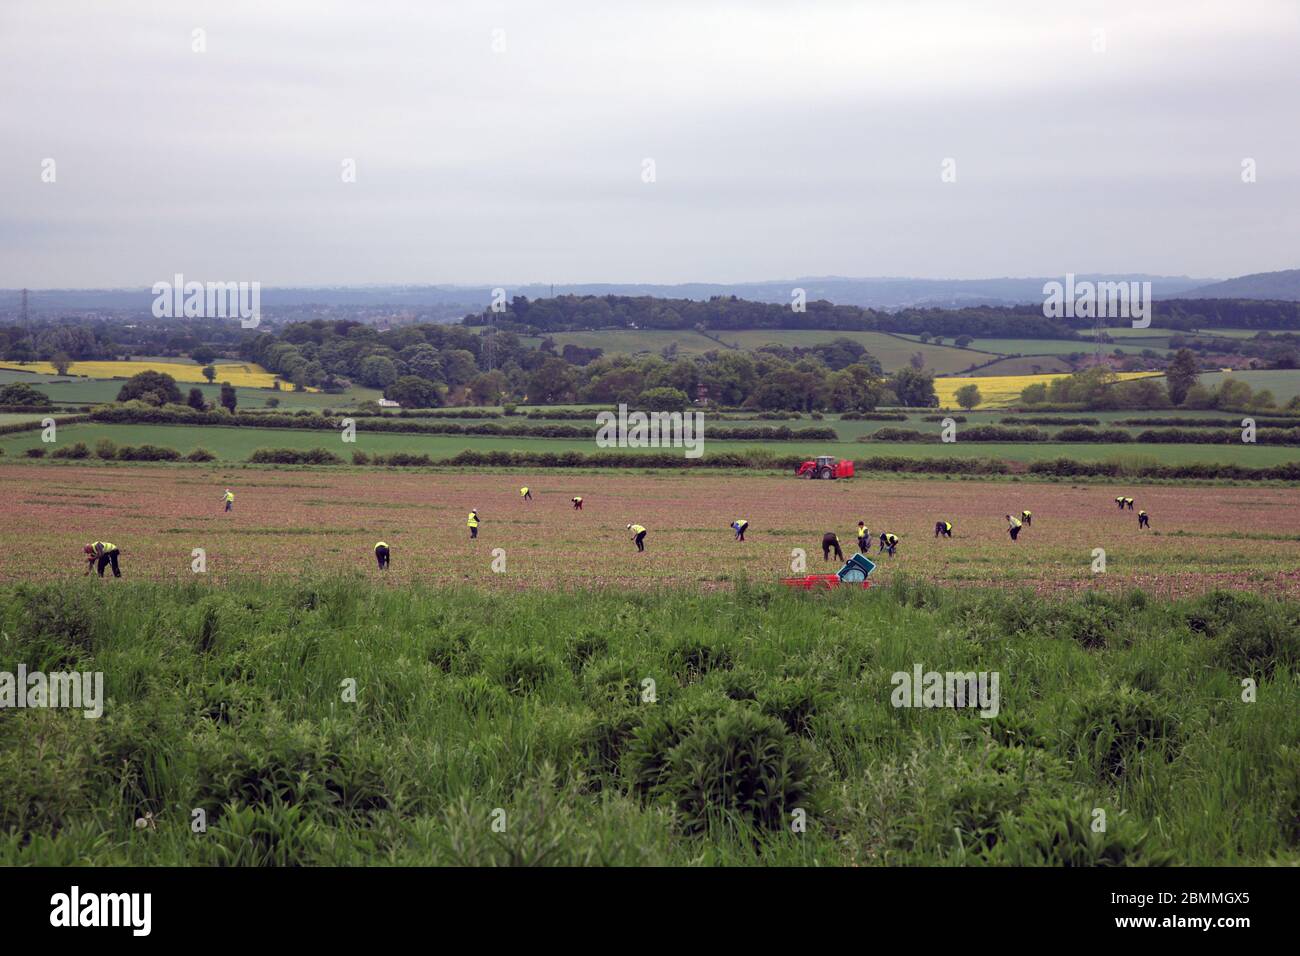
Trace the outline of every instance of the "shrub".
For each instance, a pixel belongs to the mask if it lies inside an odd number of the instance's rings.
[[[1223,666],[1236,673],[1246,673],[1258,677],[1271,677],[1278,666],[1291,667],[1300,661],[1300,620],[1290,619],[1279,606],[1261,606],[1252,609],[1249,613],[1236,615],[1226,626],[1217,648],[1217,657]]]
[[[328,450],[321,448],[306,450],[280,448],[282,449],[256,449],[247,460],[252,463],[285,464],[342,464],[342,459]]]
[[[680,813],[683,829],[690,834],[704,833],[713,822],[736,821],[771,831],[784,830],[794,809],[810,810],[813,785],[812,764],[803,745],[775,718],[742,708],[700,722],[669,754],[664,793]]]
[[[1275,818],[1286,844],[1291,847],[1300,847],[1300,749],[1292,746],[1281,746],[1278,751],[1267,792],[1271,794]]]
[[[98,629],[98,607],[84,591],[67,588],[20,586],[18,596],[22,612],[18,620],[18,637],[21,643],[51,648],[66,660],[76,660],[81,653],[93,650]]]
[[[216,456],[211,452],[201,446],[191,451],[185,458],[191,462],[207,462],[215,460]]]
[[[680,679],[687,682],[692,681],[714,670],[730,670],[734,664],[731,652],[724,646],[707,644],[702,641],[688,639],[679,643],[670,649],[668,656],[675,675]]]
[[[566,650],[566,661],[570,669],[574,674],[578,674],[592,658],[607,654],[609,646],[608,639],[603,635],[592,632],[588,632],[571,639]]]
[[[812,720],[826,699],[812,679],[804,677],[776,682],[763,689],[759,697],[760,706],[763,713],[779,719],[790,733],[805,737],[812,736]]]
[[[52,452],[51,458],[66,459],[84,459],[90,457],[90,451],[84,442],[77,442],[72,445],[59,448]]]
[[[140,446],[123,446],[118,449],[117,454],[118,460],[129,461],[169,461],[180,460],[182,456],[176,449],[145,444]]]
[[[542,651],[532,648],[518,650],[509,650],[501,653],[493,666],[499,683],[513,694],[526,695],[533,692],[554,675],[556,668],[552,659]]]
[[[630,789],[644,797],[651,798],[662,795],[667,782],[670,755],[700,721],[717,716],[727,708],[726,702],[710,700],[693,700],[654,708],[647,713],[641,725],[634,730],[626,746],[621,772]]]
[[[95,449],[95,455],[101,459],[106,460],[114,460],[117,456],[117,447],[114,442],[106,438],[101,438],[96,442]]]
[[[1087,763],[1101,780],[1117,780],[1125,775],[1137,756],[1147,750],[1161,750],[1167,759],[1172,759],[1178,747],[1178,720],[1163,703],[1130,687],[1098,693],[1082,703],[1075,720],[1073,746],[1075,755]]]
[[[46,456],[46,449],[38,446],[38,447],[29,448],[24,451],[25,457],[36,459],[42,458]]]
[[[886,426],[858,439],[860,441],[924,442],[937,441],[937,436],[923,433],[912,429],[905,429]]]
[[[1075,867],[1170,866],[1174,861],[1171,853],[1153,846],[1148,831],[1129,814],[1113,812],[1108,815],[1104,831],[1098,832],[1093,829],[1093,808],[1089,805],[1079,805],[1059,797],[1041,797],[1026,804],[1022,810],[1011,814],[1003,823],[1003,838],[990,856],[989,862],[1001,865],[1022,866]]]

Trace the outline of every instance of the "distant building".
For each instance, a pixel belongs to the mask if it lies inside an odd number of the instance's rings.
[[[380,398],[377,404],[381,407],[392,408],[396,408],[400,407],[400,402],[395,401],[384,398]]]

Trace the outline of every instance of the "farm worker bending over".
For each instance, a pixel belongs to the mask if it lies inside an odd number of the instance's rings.
[[[859,521],[856,533],[859,552],[865,554],[869,552],[870,546],[870,532],[863,521]]]
[[[531,500],[532,498],[530,490],[527,486],[523,486],[520,490],[521,497],[525,500]]]
[[[231,490],[227,489],[223,495],[224,507],[225,512],[230,512],[233,507],[234,494]]]
[[[1117,503],[1119,510],[1123,510],[1124,508],[1125,498],[1122,496],[1117,496],[1115,499]]]
[[[937,521],[935,527],[935,537],[941,537],[952,538],[952,524],[947,521]]]
[[[1022,524],[1021,520],[1006,514],[1010,538],[1014,541],[1017,540]]]
[[[1021,513],[1021,517],[1022,523],[1026,526],[1032,526],[1032,512],[1024,509]]]
[[[1134,504],[1134,499],[1130,497],[1127,497],[1124,499],[1124,503],[1127,510],[1132,511]]]
[[[467,521],[467,525],[470,531],[470,538],[473,539],[477,538],[479,523],[479,517],[476,509],[469,513]]]
[[[731,526],[735,532],[735,540],[744,542],[744,535],[749,523],[746,519],[738,519],[731,524]]]
[[[824,560],[828,560],[832,548],[837,559],[844,560],[842,550],[837,535],[833,532],[826,532],[823,537],[822,541],[822,545]]]
[[[1149,518],[1148,513],[1144,510],[1138,512],[1138,519],[1139,529],[1145,528],[1149,528]]]
[[[645,552],[644,539],[647,532],[646,528],[638,524],[629,524],[626,529],[633,533],[633,539],[639,552]]]
[[[583,500],[581,496],[576,496],[571,499],[573,504],[574,510],[582,510],[582,504]]]
[[[380,541],[374,546],[374,550],[379,570],[387,570],[390,560],[390,549],[386,542]]]
[[[879,541],[879,551],[886,552],[891,556],[895,555],[895,550],[899,539],[894,533],[881,533]]]
[[[98,575],[103,577],[106,566],[111,565],[114,577],[120,577],[119,559],[120,551],[113,543],[97,541],[91,544],[87,544],[83,550],[87,556],[87,566],[84,574],[89,575],[92,567],[98,562]]]

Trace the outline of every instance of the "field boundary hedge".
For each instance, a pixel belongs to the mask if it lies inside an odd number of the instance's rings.
[[[182,412],[165,409],[148,409],[108,407],[94,410],[89,418],[103,424],[169,424],[272,429],[276,428],[331,431],[340,431],[344,418],[352,417],[359,429],[374,432],[409,434],[558,438],[593,438],[597,430],[594,415],[588,427],[553,424],[499,423],[463,424],[453,422],[441,423],[408,419],[391,421],[378,417],[269,414],[260,412],[252,415],[207,411]],[[773,441],[817,440],[838,441],[838,432],[827,426],[792,429],[787,426],[757,426],[745,428],[711,428],[706,435],[711,440]]]
[[[13,423],[5,425],[0,425],[0,435],[18,433],[28,431],[38,431],[45,427],[42,420],[34,420],[30,422]],[[90,415],[73,415],[69,416],[54,417],[55,426],[61,427],[65,425],[81,423],[90,420]]]

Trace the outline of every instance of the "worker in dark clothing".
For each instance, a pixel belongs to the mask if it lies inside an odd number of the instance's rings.
[[[639,552],[645,552],[644,540],[647,532],[646,528],[638,524],[628,524],[626,529],[632,532],[634,541]]]
[[[1008,515],[1005,516],[1008,523],[1008,529],[1011,540],[1016,541],[1020,532],[1022,525],[1021,520]]]
[[[379,570],[387,570],[390,562],[390,550],[389,546],[386,542],[380,541],[374,546],[374,550]]]
[[[1139,529],[1148,528],[1150,527],[1148,513],[1144,510],[1138,512],[1138,519]]]
[[[224,511],[228,512],[232,511],[234,497],[233,492],[229,489],[227,489],[222,498],[224,505]]]
[[[735,533],[735,540],[742,542],[745,540],[744,535],[749,523],[746,519],[738,519],[731,524],[731,526]]]
[[[948,538],[952,538],[952,524],[947,521],[937,521],[935,527],[935,538],[942,536]]]
[[[1119,510],[1124,510],[1125,504],[1126,499],[1122,496],[1118,496],[1115,498]]]
[[[1021,520],[1024,526],[1028,527],[1032,525],[1032,512],[1024,509],[1021,513]]]
[[[532,500],[532,497],[530,488],[526,486],[520,488],[521,499],[526,500]]]
[[[823,535],[822,544],[824,560],[828,560],[832,549],[838,560],[844,560],[843,553],[837,535],[833,532],[827,532]]]
[[[479,517],[476,509],[469,513],[467,521],[467,525],[470,531],[470,536],[472,540],[477,538],[479,523]]]
[[[1124,500],[1125,506],[1127,510],[1132,511],[1134,507],[1134,499],[1130,497],[1126,497]]]
[[[583,500],[581,496],[575,496],[570,500],[572,501],[574,510],[582,510],[582,506]]]
[[[899,539],[894,533],[881,533],[879,541],[879,552],[885,552],[890,556],[894,556]]]
[[[869,553],[870,547],[870,532],[863,521],[859,521],[856,534],[859,552],[863,554]]]
[[[98,563],[98,576],[103,577],[106,566],[111,566],[114,577],[121,577],[119,562],[120,551],[114,544],[101,541],[97,541],[85,546],[83,551],[87,558],[87,565],[85,574],[89,575],[92,568]]]

